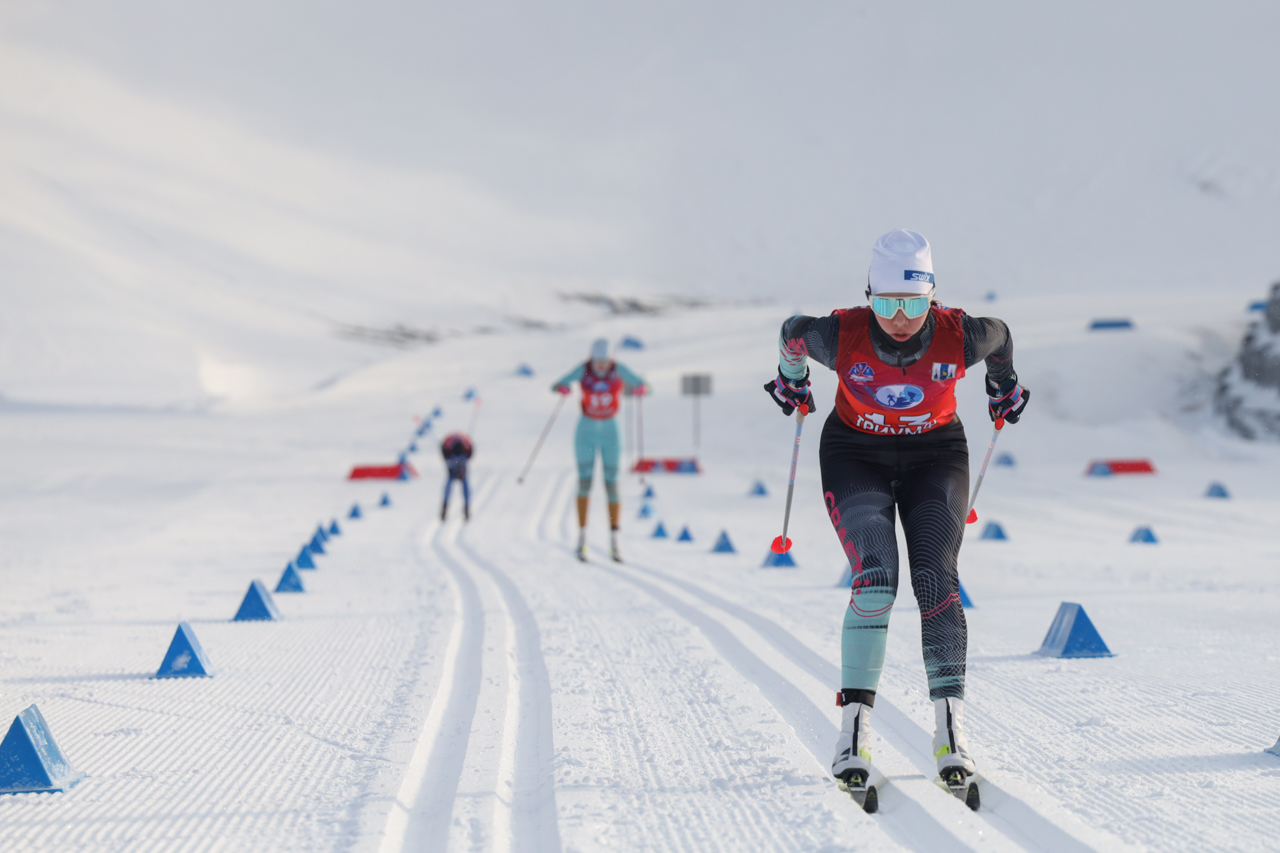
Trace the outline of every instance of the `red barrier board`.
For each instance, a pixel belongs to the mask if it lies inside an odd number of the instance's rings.
[[[1086,473],[1093,476],[1105,476],[1119,474],[1155,474],[1156,470],[1151,462],[1146,459],[1113,459],[1109,460],[1093,460],[1086,469]]]
[[[638,460],[632,470],[635,473],[701,473],[700,465],[696,459],[688,458],[643,458]]]
[[[376,465],[356,466],[351,470],[348,479],[352,480],[363,479],[409,479],[418,475],[416,471],[408,462],[390,465]]]

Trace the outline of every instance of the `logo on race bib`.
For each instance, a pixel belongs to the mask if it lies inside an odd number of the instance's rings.
[[[909,409],[921,403],[924,398],[924,392],[920,387],[913,385],[887,385],[877,389],[875,393],[875,399],[878,404],[891,409]]]
[[[932,380],[937,382],[953,380],[956,376],[957,370],[956,364],[932,363]]]
[[[857,382],[868,382],[874,380],[874,372],[867,362],[860,362],[853,365],[849,373],[850,380]]]

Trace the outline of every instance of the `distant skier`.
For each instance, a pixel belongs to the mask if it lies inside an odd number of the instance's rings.
[[[864,786],[871,771],[867,725],[884,662],[889,616],[899,587],[894,512],[902,519],[913,588],[921,612],[923,655],[937,725],[933,746],[939,774],[956,791],[968,789],[966,778],[977,771],[963,729],[967,628],[958,593],[957,559],[965,528],[969,481],[968,448],[963,427],[956,415],[955,384],[968,368],[985,359],[990,417],[1017,424],[1031,396],[1013,370],[1011,336],[1002,320],[975,317],[933,302],[935,288],[930,244],[918,233],[898,229],[882,236],[874,245],[868,279],[868,307],[837,310],[827,317],[795,316],[782,323],[778,377],[764,387],[788,417],[800,404],[815,408],[806,361],[810,357],[836,372],[839,384],[834,409],[823,425],[819,454],[825,505],[852,568],[852,592],[842,631],[842,681],[837,703],[843,707],[843,722],[832,767],[833,774],[854,788]]]
[[[601,458],[611,527],[611,556],[614,561],[622,562],[617,537],[620,520],[620,501],[617,484],[620,459],[620,440],[616,417],[623,392],[642,396],[648,389],[643,380],[622,364],[609,358],[607,340],[599,339],[592,344],[590,359],[553,383],[552,390],[562,394],[571,394],[571,383],[580,381],[583,393],[582,414],[575,435],[575,448],[579,480],[577,507],[580,529],[577,551],[579,559],[585,560],[587,555],[586,534],[589,500],[597,450]]]
[[[468,463],[473,453],[472,443],[468,436],[460,431],[448,435],[441,441],[441,452],[447,468],[448,476],[445,486],[440,519],[445,521],[451,489],[455,480],[460,482],[464,501],[464,519],[469,521],[469,484],[467,476]]]

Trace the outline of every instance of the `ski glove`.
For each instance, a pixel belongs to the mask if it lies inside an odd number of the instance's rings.
[[[816,409],[812,392],[810,386],[808,368],[803,378],[797,379],[789,379],[780,372],[777,378],[763,387],[782,410],[785,416],[790,416],[799,405],[807,405],[809,413],[813,413]]]
[[[999,383],[994,382],[988,373],[985,381],[986,389],[989,399],[989,414],[993,422],[1001,418],[1010,423],[1017,423],[1028,403],[1030,394],[1029,390],[1019,384],[1017,374],[1013,373],[1006,379]]]

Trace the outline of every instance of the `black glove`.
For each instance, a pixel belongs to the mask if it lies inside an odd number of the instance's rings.
[[[985,379],[986,390],[989,400],[989,414],[993,422],[1001,418],[1010,423],[1017,423],[1028,403],[1030,394],[1029,390],[1019,384],[1017,375],[1014,373],[1000,383],[995,383],[989,375]]]
[[[812,392],[810,386],[808,368],[803,378],[796,380],[790,379],[779,373],[778,377],[763,387],[780,407],[786,416],[790,416],[796,408],[802,405],[807,406],[808,413],[813,413],[816,409]]]

